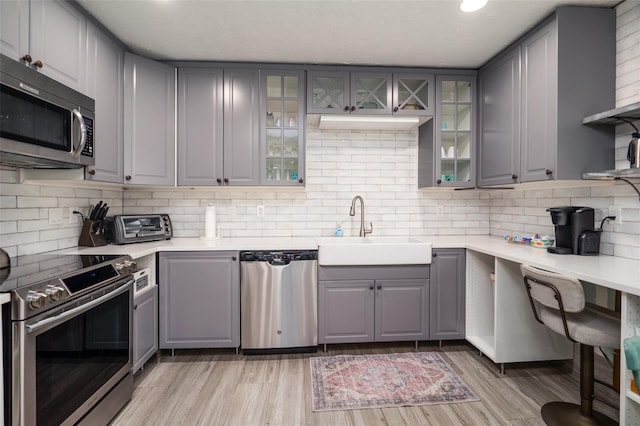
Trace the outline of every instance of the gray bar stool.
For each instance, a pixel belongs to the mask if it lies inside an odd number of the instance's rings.
[[[564,402],[551,402],[544,405],[541,410],[542,417],[547,425],[615,425],[617,422],[601,413],[593,410],[594,386],[594,346],[616,349],[620,347],[620,320],[614,317],[593,309],[586,305],[583,287],[578,279],[531,267],[527,265],[521,265],[521,270],[535,319],[557,333],[565,335],[570,341],[580,343],[580,387],[581,405]]]

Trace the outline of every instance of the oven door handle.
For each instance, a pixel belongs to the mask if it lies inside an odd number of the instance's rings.
[[[52,323],[72,317],[81,312],[86,311],[104,302],[105,297],[111,298],[129,290],[129,288],[134,282],[134,280],[129,280],[126,284],[114,291],[85,304],[74,308],[68,311],[65,311],[56,316],[50,317],[36,323],[24,326],[28,334],[29,333],[33,332]]]

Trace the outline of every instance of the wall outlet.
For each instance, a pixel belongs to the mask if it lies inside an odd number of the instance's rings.
[[[64,224],[63,209],[61,208],[50,208],[48,212],[48,220],[50,225],[59,225]]]
[[[81,216],[73,213],[75,211],[80,211],[80,209],[76,207],[69,207],[69,213],[68,223],[71,224],[80,224],[81,222]]]
[[[256,210],[258,218],[259,217],[263,217],[265,213],[265,206],[263,205],[259,205]]]
[[[617,225],[621,225],[622,223],[622,207],[620,206],[610,206],[609,209],[608,216],[614,216],[616,217],[615,221],[608,221],[612,224]]]
[[[440,217],[440,216],[444,216],[444,206],[442,205],[437,205],[436,210],[436,215]]]

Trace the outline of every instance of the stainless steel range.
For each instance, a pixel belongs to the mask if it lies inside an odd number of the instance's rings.
[[[0,285],[0,292],[11,293],[10,321],[3,321],[4,334],[10,334],[10,360],[6,377],[11,377],[10,384],[5,386],[5,424],[26,425],[107,424],[131,397],[133,384],[131,373],[132,361],[132,275],[136,268],[135,262],[128,256],[80,256],[43,254],[12,259],[10,273]]]

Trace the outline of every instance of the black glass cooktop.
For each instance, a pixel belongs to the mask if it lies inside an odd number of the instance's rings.
[[[67,255],[61,254],[43,253],[44,254],[18,256],[11,258],[10,268],[0,269],[0,292],[8,292],[14,289],[31,285],[41,281],[53,278],[76,271],[79,273],[85,268],[122,257],[119,255]]]

